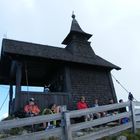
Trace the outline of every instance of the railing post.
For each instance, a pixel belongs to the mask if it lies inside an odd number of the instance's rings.
[[[70,115],[68,111],[64,112],[63,111],[64,123],[65,121],[64,130],[65,136],[65,140],[72,140],[72,133],[71,128]]]
[[[132,116],[131,114],[132,118],[131,116],[132,124],[132,132],[135,133],[136,133],[136,126],[135,113],[135,105],[133,101],[130,101],[130,109]]]

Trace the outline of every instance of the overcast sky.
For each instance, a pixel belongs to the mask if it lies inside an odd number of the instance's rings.
[[[119,71],[113,70],[112,72],[115,77],[120,81],[127,90],[131,91],[136,99],[140,101],[140,94],[139,96],[140,87],[139,83],[140,75],[140,65],[138,61],[140,57],[140,0],[68,0],[14,0],[0,0],[0,45],[3,37],[17,40],[30,42],[56,46],[61,47],[66,47],[60,44],[68,33],[70,29],[71,21],[71,15],[73,10],[76,15],[77,20],[83,30],[88,33],[93,34],[93,37],[89,40],[92,42],[91,45],[96,54],[121,67],[123,69]],[[123,98],[126,102],[127,98],[127,93],[114,81],[116,92],[118,99]],[[7,90],[4,86],[0,86],[1,95],[0,99],[0,103],[2,103],[7,94]],[[7,112],[7,101],[3,108],[0,112],[0,117]]]

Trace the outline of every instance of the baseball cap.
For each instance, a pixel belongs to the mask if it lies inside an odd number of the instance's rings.
[[[30,98],[30,100],[28,100],[34,102],[34,98]]]

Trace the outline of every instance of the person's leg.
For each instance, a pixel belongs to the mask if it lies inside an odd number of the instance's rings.
[[[46,122],[43,122],[43,127],[45,130],[46,126]]]
[[[85,121],[89,121],[90,117],[89,114],[85,116]]]
[[[101,112],[100,115],[101,113],[101,117],[105,117],[107,115],[106,112]]]

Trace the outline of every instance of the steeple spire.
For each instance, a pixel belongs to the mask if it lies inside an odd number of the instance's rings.
[[[84,33],[84,31],[83,31],[75,18],[76,17],[73,11],[72,16],[72,22],[70,31],[74,31]]]
[[[88,40],[92,35],[87,33],[83,31],[75,18],[76,17],[73,11],[72,16],[72,21],[70,31],[66,38],[63,40],[62,44],[66,44],[65,45],[69,44],[69,42],[73,39],[71,38],[75,35],[79,36],[77,35],[82,35],[83,36]]]
[[[75,15],[73,10],[72,14],[72,18],[75,19]]]

